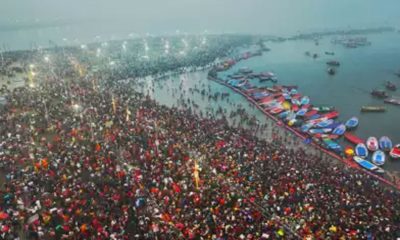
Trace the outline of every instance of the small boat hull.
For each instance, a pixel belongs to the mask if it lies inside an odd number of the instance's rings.
[[[379,146],[378,144],[378,140],[374,137],[369,137],[367,140],[366,144],[368,149],[371,151],[375,151],[378,150]]]
[[[346,130],[346,126],[343,124],[340,125],[333,130],[332,134],[341,135],[343,135],[344,134]]]
[[[347,129],[353,129],[357,127],[359,122],[358,118],[357,117],[353,117],[351,118],[347,121],[346,121],[345,125]]]
[[[386,157],[384,152],[379,150],[375,152],[374,152],[372,156],[372,161],[375,165],[380,166],[384,165]]]
[[[390,151],[393,147],[392,141],[386,136],[382,136],[379,140],[379,147],[382,151],[386,151],[386,152]]]
[[[350,142],[354,144],[357,144],[364,143],[364,140],[354,135],[349,133],[345,133],[344,136],[345,139]]]
[[[378,173],[384,173],[384,170],[381,168],[359,157],[355,156],[353,158],[355,162],[356,162],[362,167],[370,171]]]
[[[392,158],[395,159],[399,159],[400,157],[400,144],[398,144],[393,148],[391,149],[390,153],[389,153]]]
[[[366,144],[361,143],[359,144],[357,144],[356,148],[355,146],[355,151],[356,155],[362,158],[367,158],[368,156],[368,150],[366,146],[364,145]]]

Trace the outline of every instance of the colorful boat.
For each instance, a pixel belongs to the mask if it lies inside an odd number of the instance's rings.
[[[332,124],[333,124],[334,121],[332,119],[329,119],[322,121],[316,124],[316,127],[323,128],[328,126]]]
[[[292,105],[292,110],[294,111],[298,111],[299,110],[299,106],[295,104]]]
[[[291,95],[288,93],[283,93],[282,95],[286,100],[290,100],[291,99]]]
[[[330,125],[326,127],[334,129],[336,128],[342,124],[341,122],[334,122]]]
[[[379,148],[383,151],[390,151],[393,147],[392,141],[386,136],[382,136],[379,140]]]
[[[298,105],[301,105],[300,101],[297,99],[291,99],[292,104],[300,106]]]
[[[333,112],[329,112],[322,115],[322,117],[324,117],[328,119],[338,118],[337,117],[339,116],[339,112],[337,111],[331,111]]]
[[[305,105],[310,103],[310,98],[306,96],[302,97],[300,101],[301,105]]]
[[[302,117],[306,114],[308,110],[303,108],[301,109],[296,112],[296,114],[297,116]]]
[[[312,123],[316,124],[320,122],[322,122],[326,120],[328,120],[328,119],[321,116],[317,114],[317,115],[312,116],[308,121],[308,122],[312,122]]]
[[[270,94],[266,92],[257,92],[253,94],[252,95],[255,100],[259,100],[269,96]]]
[[[391,153],[389,153],[392,158],[396,159],[400,158],[400,144],[398,144],[392,148],[390,152]]]
[[[327,148],[336,152],[340,152],[342,151],[342,147],[337,143],[328,138],[324,138],[322,139]]]
[[[275,100],[274,99],[272,96],[267,96],[269,97],[266,97],[260,100],[259,103],[260,105],[264,105],[269,103]]]
[[[384,152],[379,150],[378,150],[374,152],[372,156],[372,161],[375,165],[380,166],[384,165],[386,157]]]
[[[384,170],[381,168],[357,156],[354,156],[353,159],[362,167],[370,171],[372,171],[378,173],[384,173]]]
[[[320,128],[316,129],[310,129],[309,132],[311,134],[315,134],[322,133],[320,134],[324,133],[328,133],[332,131],[332,129],[328,128]]]
[[[361,143],[359,144],[357,144],[355,148],[355,152],[357,156],[364,158],[368,157],[368,150],[366,146],[364,145],[366,144]]]
[[[344,134],[344,138],[348,141],[354,144],[357,144],[364,143],[364,140],[354,135],[347,132],[345,133]]]
[[[314,135],[314,137],[324,139],[322,138],[333,139],[338,139],[340,136],[332,134],[324,134],[318,133]]]
[[[286,118],[289,113],[290,112],[292,111],[288,110],[286,111],[285,111],[279,114],[278,117],[279,118],[281,119]]]
[[[370,151],[374,151],[378,150],[379,147],[377,138],[375,137],[369,137],[366,142],[367,147]]]
[[[333,130],[332,134],[341,135],[343,135],[344,134],[346,130],[346,126],[343,124],[342,124],[338,126]]]
[[[276,107],[270,110],[270,113],[273,114],[278,114],[286,110],[284,109],[283,108],[278,106],[279,107]]]
[[[353,117],[351,118],[347,121],[346,122],[345,124],[347,129],[353,129],[357,127],[359,122],[358,118],[357,117]]]
[[[286,117],[286,120],[289,121],[295,119],[296,119],[296,115],[295,112],[291,111],[290,111]]]
[[[312,123],[305,123],[307,124],[303,124],[300,129],[302,132],[307,132],[315,125]]]
[[[312,116],[317,114],[319,112],[316,110],[312,110],[310,111],[309,111],[303,116],[307,118],[313,117]]]
[[[291,109],[291,105],[288,101],[284,101],[282,104],[283,108],[286,110],[287,110]]]

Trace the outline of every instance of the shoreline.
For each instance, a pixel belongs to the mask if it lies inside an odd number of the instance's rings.
[[[283,130],[290,133],[295,135],[299,140],[304,140],[307,138],[301,134],[294,129],[284,124],[280,126],[278,124],[279,120],[274,116],[261,108],[258,104],[245,93],[244,92],[229,85],[220,79],[216,78],[209,77],[208,79],[224,86],[246,98],[249,103],[250,103],[271,120],[278,128]],[[314,142],[311,142],[311,144],[304,144],[304,146],[311,145],[314,149],[343,164],[349,167],[355,168],[364,173],[375,178],[383,183],[400,191],[400,185],[370,172],[357,166],[357,167],[350,165],[349,160],[343,158],[338,155],[323,148]],[[387,176],[393,178],[393,174],[389,170],[385,170],[390,173],[386,173]]]

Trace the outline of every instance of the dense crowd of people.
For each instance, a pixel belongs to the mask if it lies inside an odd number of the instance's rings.
[[[109,82],[103,85],[84,80],[66,80],[50,78],[33,88],[17,88],[6,97],[8,102],[0,111],[0,159],[2,178],[0,205],[0,236],[4,239],[256,239],[395,239],[400,236],[400,193],[385,187],[370,176],[348,167],[307,153],[300,146],[295,150],[287,148],[285,140],[277,135],[268,141],[259,139],[251,132],[241,128],[231,128],[225,119],[202,118],[188,109],[167,108],[135,90],[131,82]],[[240,109],[230,115],[247,115]]]

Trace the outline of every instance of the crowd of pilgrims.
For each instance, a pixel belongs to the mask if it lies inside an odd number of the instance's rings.
[[[247,129],[230,127],[226,119],[204,118],[187,109],[169,108],[134,90],[135,83],[109,82],[105,85],[96,85],[89,81],[50,78],[33,88],[17,88],[8,94],[7,103],[0,111],[0,159],[1,173],[0,204],[0,235],[2,239],[214,239],[222,240],[239,239],[393,239],[400,236],[400,194],[360,171],[307,152],[300,146],[295,149],[288,149],[285,139],[277,135],[267,140],[258,139]]]

